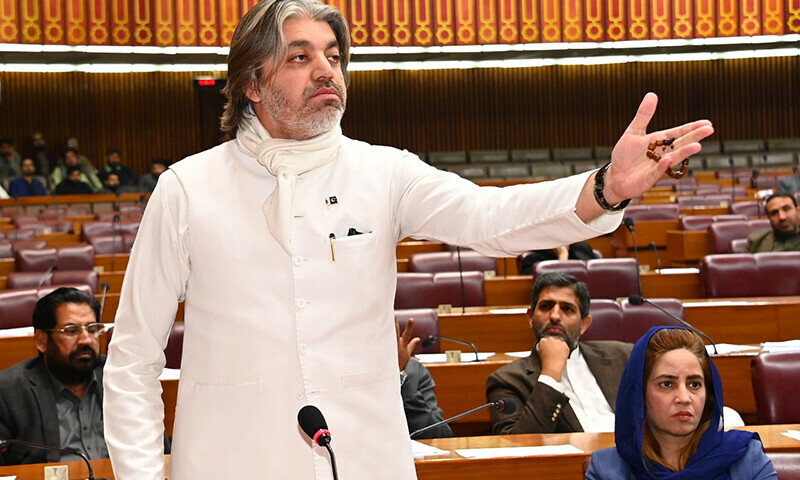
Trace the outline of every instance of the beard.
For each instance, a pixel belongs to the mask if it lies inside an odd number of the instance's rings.
[[[553,324],[548,323],[542,326],[535,326],[534,331],[537,341],[542,338],[549,337],[554,337],[559,338],[569,346],[570,351],[574,351],[578,346],[578,343],[580,335],[580,327],[577,329],[570,329],[562,324],[557,324],[563,331],[563,333],[559,335],[549,334],[545,330]]]
[[[78,347],[70,353],[66,359],[61,355],[55,344],[51,344],[51,348],[48,348],[44,355],[48,369],[60,382],[66,386],[84,383],[90,380],[98,363],[97,352],[90,345],[83,345]],[[90,353],[89,357],[78,358],[82,353]]]
[[[283,92],[275,88],[262,90],[261,96],[266,99],[264,107],[266,112],[281,130],[290,138],[300,140],[311,138],[330,131],[339,124],[345,110],[346,102],[346,94],[343,88],[329,80],[317,82],[303,91],[302,101],[298,108]],[[313,105],[309,103],[310,98],[322,88],[332,88],[336,90],[339,98],[338,100],[329,99],[318,105]]]

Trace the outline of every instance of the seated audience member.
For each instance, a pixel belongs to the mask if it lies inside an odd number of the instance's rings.
[[[161,158],[154,158],[151,163],[151,171],[148,173],[141,176],[139,182],[140,190],[145,193],[152,193],[157,183],[159,177],[169,166],[169,161]]]
[[[68,147],[64,152],[63,162],[57,165],[53,170],[50,177],[53,190],[66,179],[68,175],[68,170],[73,167],[77,167],[80,172],[80,180],[84,183],[89,186],[91,192],[99,191],[102,187],[102,183],[98,179],[93,167],[90,165],[81,165],[79,159],[77,150]]]
[[[408,322],[401,335],[399,331],[399,325],[396,320],[398,335],[398,355],[401,383],[401,394],[403,401],[404,409],[410,433],[443,420],[443,412],[438,406],[436,397],[434,392],[435,384],[430,373],[424,365],[410,356],[421,339],[412,337],[414,322],[412,317]],[[414,438],[418,439],[452,437],[453,433],[449,425],[442,425],[422,433]]]
[[[16,177],[21,174],[20,168],[22,157],[15,149],[13,139],[5,137],[7,138],[0,138],[0,178]]]
[[[36,171],[36,167],[33,159],[29,157],[25,157],[21,164],[22,176],[11,182],[9,188],[9,194],[13,197],[36,196],[43,196],[48,194],[44,185],[38,180],[34,178]]]
[[[613,431],[617,387],[632,347],[631,344],[615,341],[599,341],[579,342],[580,335],[589,328],[592,320],[589,314],[590,298],[587,286],[570,275],[561,273],[548,273],[536,278],[533,289],[531,307],[527,312],[530,324],[537,341],[530,356],[516,360],[492,373],[487,380],[486,393],[489,402],[511,397],[519,407],[510,414],[492,411],[492,431],[496,434],[573,432],[588,431]]]
[[[748,236],[745,251],[749,253],[780,251],[800,251],[800,210],[793,195],[779,193],[767,197],[765,204],[765,210],[771,225],[771,230],[761,231],[752,233]]]
[[[588,260],[597,258],[591,246],[586,242],[577,242],[568,246],[561,246],[555,249],[541,250],[536,250],[523,254],[519,272],[521,274],[532,274],[534,265],[540,261],[549,260],[565,260],[569,259]]]
[[[103,181],[104,187],[98,193],[112,194],[119,195],[123,193],[132,193],[139,192],[137,188],[131,186],[121,185],[121,183],[118,174],[114,172],[111,172],[106,174]]]
[[[72,195],[89,194],[93,193],[91,187],[86,183],[81,180],[82,174],[81,168],[77,166],[72,166],[67,168],[67,178],[57,185],[54,192],[57,195]]]
[[[31,137],[31,155],[36,165],[37,173],[45,176],[49,175],[52,167],[57,164],[57,159],[53,153],[47,148],[47,143],[42,133],[40,132],[34,132]]]
[[[780,177],[778,181],[779,188],[778,189],[779,193],[783,193],[790,194],[794,195],[800,192],[800,176],[797,172],[797,167],[794,167],[795,172],[793,175]]]
[[[99,354],[99,336],[103,331],[103,325],[98,323],[99,305],[93,296],[72,288],[60,288],[38,300],[33,313],[34,336],[39,355],[0,372],[0,439],[14,439],[82,452],[92,459],[107,458],[108,454],[104,437],[102,407],[102,373],[105,357]],[[5,452],[0,453],[0,465],[10,465],[80,460],[78,456],[43,451],[11,444]]]
[[[121,163],[121,152],[115,148],[109,148],[106,153],[107,157],[105,166],[99,171],[98,176],[105,186],[106,184],[106,180],[109,174],[113,173],[117,175],[118,179],[118,184],[122,186],[136,186],[138,178],[133,170],[129,167]]]
[[[708,355],[700,336],[682,327],[653,327],[635,345],[619,387],[615,433],[616,446],[594,452],[585,479],[700,479],[704,480],[725,479],[749,480],[754,479],[777,479],[776,473],[756,433],[736,430],[724,431],[722,388],[721,378]]]

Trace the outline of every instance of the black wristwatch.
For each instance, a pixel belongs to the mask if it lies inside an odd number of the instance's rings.
[[[610,205],[605,198],[603,193],[604,185],[604,176],[612,162],[608,162],[597,171],[594,182],[594,197],[598,203],[604,210],[614,212],[622,210],[630,203],[631,199],[624,200],[616,205]]]

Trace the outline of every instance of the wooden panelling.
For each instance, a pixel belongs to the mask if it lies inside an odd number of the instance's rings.
[[[662,99],[650,129],[662,128],[701,118],[714,120],[717,139],[747,138],[797,137],[800,133],[800,56],[762,59],[722,60],[699,62],[630,63],[616,65],[416,71],[353,72],[343,130],[348,136],[377,144],[397,146],[415,152],[457,150],[578,147],[613,144],[630,121],[644,92],[656,91]],[[192,78],[205,73],[168,73],[96,74],[74,73],[2,73],[3,94],[0,134],[14,137],[19,151],[28,151],[30,134],[42,130],[51,147],[60,146],[69,135],[78,136],[83,150],[95,165],[103,165],[105,148],[112,146],[122,149],[124,161],[132,165],[139,174],[147,170],[153,156],[176,160],[210,146],[202,126],[217,119],[216,109],[201,105]]]

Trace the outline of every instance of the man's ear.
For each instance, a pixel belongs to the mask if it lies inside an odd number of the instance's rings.
[[[253,103],[261,103],[261,89],[257,78],[253,78],[248,87],[246,88],[245,93],[246,97]]]
[[[588,329],[592,322],[592,318],[591,315],[587,315],[586,317],[582,319],[581,324],[581,329],[580,331],[581,335]]]
[[[533,312],[532,308],[528,308],[526,314],[528,318],[530,328],[533,329]]]
[[[47,347],[48,339],[48,333],[43,330],[39,329],[35,329],[34,333],[35,341],[37,349],[40,353],[45,353]]]

